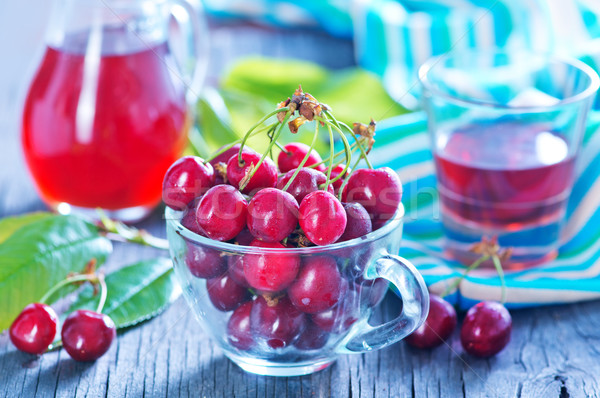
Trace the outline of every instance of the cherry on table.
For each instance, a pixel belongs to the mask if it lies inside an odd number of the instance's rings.
[[[294,306],[303,312],[312,314],[324,311],[332,307],[340,300],[340,296],[342,285],[342,278],[337,266],[336,260],[329,256],[314,256],[306,258],[294,282],[289,286],[287,291],[290,299]]]
[[[247,210],[247,204],[246,200],[240,192],[232,186],[223,184],[210,188],[202,198],[198,204],[196,211],[196,215],[198,226],[205,232],[207,237],[220,241],[226,241],[231,239],[238,235],[244,228],[246,224]]]
[[[327,245],[336,242],[344,232],[347,222],[345,210],[342,205],[334,195],[329,192],[323,191],[315,191],[307,195],[301,202],[299,212],[299,223],[307,238],[316,245]]]
[[[510,314],[504,305],[497,302],[485,301],[477,304],[469,309],[462,324],[460,336],[461,343],[466,352],[474,356],[481,357],[489,357],[494,355],[501,351],[509,342],[512,328],[512,320]]]
[[[209,297],[214,307],[222,311],[229,311],[233,310],[250,298],[250,292],[244,287],[235,282],[229,274],[225,274],[225,275],[207,280],[207,289]]]
[[[346,213],[347,221],[346,227],[343,234],[339,239],[339,241],[345,241],[357,238],[366,235],[372,231],[372,224],[370,216],[366,209],[359,203],[341,203]]]
[[[45,352],[54,339],[57,333],[58,317],[54,310],[48,305],[41,303],[33,303],[26,306],[12,323],[9,329],[9,335],[11,340],[15,347],[21,351],[33,354],[41,354]]]
[[[239,306],[232,314],[227,325],[227,338],[230,344],[241,350],[249,350],[256,344],[250,326],[250,316],[253,305],[253,301],[248,301]]]
[[[305,156],[310,150],[310,146],[297,142],[284,145],[285,151],[281,151],[278,157],[277,162],[280,172],[285,173],[298,167]],[[304,166],[308,167],[309,166],[322,162],[322,159],[317,152],[313,148]],[[322,164],[316,166],[316,170],[323,171],[325,170],[325,166]]]
[[[268,292],[277,292],[286,288],[294,281],[300,267],[300,259],[298,255],[289,253],[268,253],[249,253],[245,254],[242,260],[246,280],[250,286],[261,291]],[[286,247],[276,242],[272,243],[255,240],[250,246],[259,248],[282,249]]]
[[[162,197],[166,205],[176,210],[184,210],[188,204],[207,190],[212,187],[215,181],[214,169],[210,163],[204,163],[203,159],[195,156],[185,156],[173,163],[167,171],[163,180]]]
[[[255,299],[250,316],[250,326],[255,336],[265,340],[270,347],[275,349],[289,346],[294,339],[299,333],[304,323],[304,314],[292,305],[288,297],[284,296],[267,300],[263,296],[259,296]]]
[[[430,294],[430,301],[429,312],[426,319],[423,324],[404,340],[410,345],[421,349],[432,348],[438,346],[448,339],[456,327],[457,323],[457,316],[454,307],[448,302],[442,298],[436,295]]]
[[[393,217],[401,201],[402,195],[402,186],[399,177],[389,166],[376,169],[360,169],[356,170],[351,174],[345,187],[342,193],[342,201],[360,203],[365,208],[372,218],[373,230],[380,228],[385,222]]]
[[[63,346],[69,355],[74,359],[78,361],[92,361],[97,359],[107,352],[116,336],[116,328],[114,323],[108,315],[86,310],[76,310],[68,316],[64,322],[61,332],[61,337]]]
[[[265,242],[278,242],[284,239],[296,228],[298,221],[298,204],[291,194],[275,188],[266,188],[257,192],[248,205],[247,220],[247,227],[254,237]]]
[[[297,201],[299,203],[301,203],[305,196],[310,193],[319,190],[321,185],[325,184],[327,179],[326,175],[319,171],[311,168],[303,167],[298,172],[298,173],[286,191],[290,193]],[[279,179],[277,186],[278,189],[283,189],[291,178],[297,169],[292,169]],[[328,191],[333,194],[334,192],[332,185],[329,184]]]
[[[227,175],[228,183],[239,189],[241,182],[254,166],[258,164],[262,156],[258,153],[251,149],[244,147],[242,151],[242,163],[240,166],[237,153],[231,156],[227,163]],[[273,161],[267,156],[258,168],[242,191],[247,194],[262,188],[271,188],[276,186],[277,182],[277,169]]]

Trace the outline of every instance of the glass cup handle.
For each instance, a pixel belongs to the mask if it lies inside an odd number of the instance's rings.
[[[408,335],[420,326],[427,316],[429,308],[429,294],[423,278],[413,265],[405,259],[396,255],[385,254],[377,260],[374,267],[375,277],[383,278],[391,282],[400,293],[403,303],[402,313],[397,317],[386,323],[373,327],[364,322],[361,327],[357,327],[355,333],[348,336],[342,349],[342,353],[351,353],[364,352],[382,348],[394,343]]]
[[[197,5],[193,6],[186,0],[171,0],[171,13],[178,26],[188,25],[191,30],[191,43],[186,41],[185,50],[185,56],[182,62],[182,68],[186,78],[186,85],[190,103],[195,103],[200,96],[203,83],[207,73],[209,54],[209,49],[208,28],[204,16],[202,1],[198,1]],[[184,11],[185,15],[181,15],[180,11]]]

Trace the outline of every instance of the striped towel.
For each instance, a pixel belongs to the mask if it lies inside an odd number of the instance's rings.
[[[554,261],[524,271],[506,272],[507,306],[512,308],[579,301],[600,298],[600,112],[591,112],[576,172],[576,181],[568,204],[566,224],[558,257]],[[465,270],[464,266],[445,257],[442,251],[443,237],[440,219],[435,175],[424,113],[416,112],[381,121],[378,125],[377,142],[370,157],[377,166],[390,166],[398,172],[403,182],[404,192],[403,200],[406,210],[402,248],[400,254],[414,263],[421,272],[432,291],[439,294]],[[459,287],[459,291],[447,298],[461,308],[467,309],[479,300],[500,300],[500,279],[494,269],[476,269],[469,274]]]

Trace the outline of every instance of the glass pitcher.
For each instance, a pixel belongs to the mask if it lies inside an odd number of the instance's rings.
[[[163,176],[170,165],[181,155],[193,117],[189,99],[197,98],[207,65],[207,35],[198,4],[194,7],[182,0],[56,0],[47,31],[45,52],[30,86],[23,109],[22,128],[22,143],[27,164],[41,198],[53,209],[61,213],[90,213],[93,217],[96,208],[102,208],[111,217],[126,221],[136,221],[147,215],[160,201]],[[182,32],[191,32],[184,38]]]

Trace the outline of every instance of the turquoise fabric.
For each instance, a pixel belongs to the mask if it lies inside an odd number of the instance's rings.
[[[568,204],[567,219],[558,258],[546,264],[523,271],[506,273],[507,306],[512,308],[579,301],[600,298],[600,112],[593,112],[590,117],[576,172],[576,182]],[[396,170],[402,179],[404,189],[403,200],[406,210],[403,240],[400,254],[414,263],[421,272],[433,292],[440,293],[465,270],[464,266],[446,257],[443,252],[443,237],[440,219],[435,177],[424,113],[416,112],[380,122],[376,133],[377,142],[370,156],[376,166],[389,166]],[[494,269],[476,269],[460,284],[459,291],[448,298],[461,308],[467,309],[479,300],[500,299],[500,280]]]

